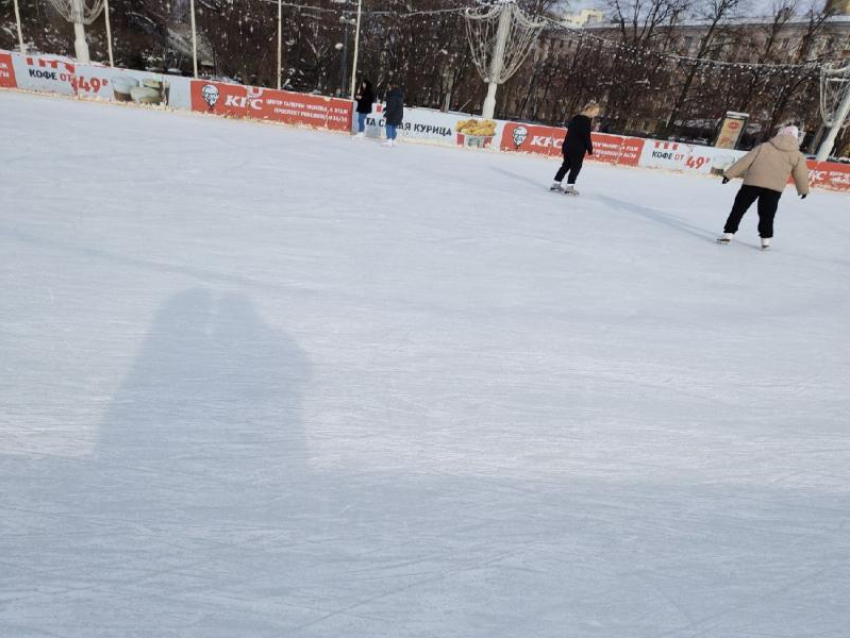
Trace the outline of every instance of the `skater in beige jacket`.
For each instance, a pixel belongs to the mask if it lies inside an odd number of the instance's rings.
[[[718,243],[729,243],[738,229],[741,220],[750,206],[757,200],[759,220],[758,229],[763,249],[768,249],[773,235],[773,223],[780,197],[790,177],[793,176],[797,191],[801,198],[805,199],[809,192],[809,177],[805,159],[799,149],[799,132],[796,126],[787,126],[782,128],[776,136],[752,150],[724,172],[723,183],[726,184],[731,179],[744,176],[743,185],[736,196],[733,207],[724,227],[724,235],[718,239]]]

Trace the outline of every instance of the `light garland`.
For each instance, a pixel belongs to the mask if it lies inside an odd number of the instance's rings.
[[[555,27],[573,34],[577,34],[580,39],[587,38],[601,43],[606,46],[616,49],[620,52],[624,52],[640,56],[654,56],[682,63],[719,68],[723,67],[741,69],[765,69],[786,72],[793,70],[819,70],[823,64],[816,61],[809,62],[802,64],[786,64],[731,62],[702,58],[689,57],[642,47],[636,47],[618,43],[598,35],[591,33],[584,29],[575,29],[567,26],[551,18],[545,18]]]

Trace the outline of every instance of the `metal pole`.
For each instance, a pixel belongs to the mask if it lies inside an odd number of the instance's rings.
[[[282,0],[278,0],[278,23],[277,44],[278,48],[277,53],[277,89],[281,90],[282,60]]]
[[[193,62],[194,78],[197,79],[198,77],[197,43],[195,8],[195,0],[190,0],[191,23],[192,35],[193,57]]]
[[[844,97],[834,118],[832,125],[828,134],[821,144],[816,157],[816,162],[822,162],[827,160],[844,122],[850,113],[850,78],[848,78]]]
[[[497,35],[488,81],[488,93],[484,102],[482,115],[483,119],[493,119],[495,111],[498,80],[503,68],[505,51],[509,34],[513,11],[516,6],[514,2],[508,2],[503,4],[499,20]]]
[[[350,23],[345,13],[343,18],[345,26],[344,38],[340,74],[340,78],[339,95],[343,97],[347,83],[348,59],[348,47],[350,28]],[[346,0],[346,7],[349,2]]]
[[[18,0],[14,0],[14,7],[17,26],[18,39],[19,43],[20,53],[26,53],[26,49],[23,38],[22,33],[22,28],[19,7]]]
[[[358,62],[359,42],[361,24],[362,4],[362,0],[358,0],[354,49],[353,62],[350,90],[350,99],[352,99],[353,101],[356,90],[356,83]]]
[[[114,67],[114,63],[112,39],[110,19],[109,0],[104,0],[104,10],[105,16],[107,37],[108,51],[109,61],[110,67]]]

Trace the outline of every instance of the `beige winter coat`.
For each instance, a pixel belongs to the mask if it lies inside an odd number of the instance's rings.
[[[753,149],[724,172],[724,176],[732,179],[743,176],[745,185],[761,187],[780,192],[784,190],[790,176],[793,175],[798,194],[809,194],[809,175],[805,159],[800,151],[797,139],[791,135],[778,135]]]

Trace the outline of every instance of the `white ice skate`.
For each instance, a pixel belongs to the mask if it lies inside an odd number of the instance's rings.
[[[383,147],[392,148],[396,146],[395,141],[393,140],[386,140],[382,145]]]
[[[728,245],[732,240],[735,234],[731,233],[724,233],[722,236],[717,238],[717,243],[723,245]]]
[[[563,190],[564,194],[577,196],[581,193],[575,187],[574,185],[570,184],[568,184]]]
[[[559,182],[552,182],[554,183],[550,186],[549,190],[553,192],[563,192],[563,187],[561,183]]]
[[[365,133],[361,132],[359,132],[353,136],[352,139],[357,140],[361,140],[365,138]]]
[[[769,249],[771,244],[771,239],[769,238],[762,238],[761,241],[761,248],[763,251]]]

